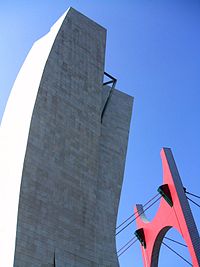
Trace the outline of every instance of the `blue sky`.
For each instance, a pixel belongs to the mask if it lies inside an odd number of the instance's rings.
[[[55,21],[71,6],[75,8],[100,24],[107,28],[106,71],[118,79],[117,88],[135,97],[126,166],[119,211],[118,221],[121,222],[131,214],[136,203],[143,203],[156,194],[157,187],[162,184],[162,172],[160,156],[161,147],[171,147],[183,182],[188,191],[200,195],[200,183],[199,174],[200,158],[199,154],[200,148],[200,126],[199,122],[200,108],[200,15],[200,0],[122,0],[98,1],[80,0],[74,1],[23,0],[13,1],[9,0],[0,2],[0,33],[1,37],[0,48],[0,119],[1,119],[12,85],[21,66],[34,41],[46,34]],[[126,267],[143,266],[139,245],[137,242],[120,259],[120,267]],[[161,253],[159,266],[189,266],[163,246]],[[123,232],[117,239],[118,248],[132,237],[136,226],[132,225],[128,230]],[[191,204],[192,209],[197,225],[200,229],[200,210]],[[172,229],[167,235],[181,241],[181,237]],[[180,247],[179,252],[186,257],[189,257],[187,249]],[[156,207],[147,214],[152,218],[156,212]],[[176,244],[171,246],[178,250]]]

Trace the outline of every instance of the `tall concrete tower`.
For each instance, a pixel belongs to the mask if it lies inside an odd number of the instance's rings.
[[[23,65],[13,87],[2,121],[0,133],[0,211],[1,216],[0,225],[0,267],[64,267],[69,266],[80,267],[99,266],[103,267],[118,266],[115,242],[115,230],[119,199],[122,184],[129,130],[132,107],[132,97],[103,84],[106,30],[99,25],[78,12],[71,8],[55,23],[49,33],[34,44]]]

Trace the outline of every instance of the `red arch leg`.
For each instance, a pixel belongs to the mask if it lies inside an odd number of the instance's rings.
[[[169,148],[163,148],[161,151],[162,164],[163,168],[163,185],[167,185],[162,188],[165,192],[168,197],[168,202],[163,197],[160,202],[160,206],[156,215],[153,220],[149,222],[144,214],[140,213],[143,212],[143,205],[136,205],[135,211],[139,214],[142,214],[136,219],[139,231],[137,230],[141,238],[144,239],[143,245],[141,246],[144,264],[145,267],[157,267],[160,248],[164,237],[167,231],[172,227],[177,229],[184,239],[188,247],[191,256],[193,267],[200,267],[200,240],[199,236],[184,190],[172,153]],[[165,191],[169,188],[169,192]],[[170,199],[170,194],[171,196],[171,202]]]

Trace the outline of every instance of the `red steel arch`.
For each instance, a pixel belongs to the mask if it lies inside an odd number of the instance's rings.
[[[147,267],[157,267],[158,263],[159,253],[163,238],[168,230],[173,227],[178,230],[181,235],[185,241],[188,247],[191,256],[193,267],[200,267],[200,240],[199,235],[185,192],[170,148],[163,148],[161,151],[161,155],[163,170],[163,184],[170,190],[165,192],[167,197],[168,203],[165,198],[161,197],[160,205],[157,213],[153,220],[150,223],[143,212],[143,206],[138,204],[135,208],[135,212],[137,212],[136,217],[138,217],[136,221],[137,223],[138,230],[137,230],[140,235],[141,241],[143,241],[141,246],[143,258],[144,266]]]

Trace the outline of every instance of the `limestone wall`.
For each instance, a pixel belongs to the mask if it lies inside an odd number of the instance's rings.
[[[19,194],[18,190],[21,182],[18,212],[15,253],[14,258],[14,267],[25,267],[54,266],[58,267],[71,266],[83,267],[96,266],[118,266],[115,244],[115,228],[119,199],[122,184],[133,98],[115,89],[109,100],[101,123],[101,112],[110,88],[103,86],[104,63],[106,30],[102,27],[71,8],[63,18],[51,30],[57,33],[53,36],[51,32],[44,37],[32,48],[36,57],[43,57],[43,50],[46,56],[46,64],[35,64],[34,69],[39,70],[41,79],[39,84],[30,85],[33,69],[28,72],[24,66],[21,71],[22,88],[27,92],[23,101],[30,98],[29,113],[19,100],[14,99],[16,110],[23,109],[20,118],[27,113],[26,133],[23,137],[23,149],[19,146],[21,158],[17,180],[16,199]],[[13,131],[10,135],[14,143],[18,141]],[[28,56],[27,62],[32,65],[32,59]],[[9,262],[0,266],[13,266]],[[17,86],[16,95],[22,90]],[[48,38],[50,45],[46,46],[45,42]],[[14,121],[9,115],[6,120]],[[15,179],[15,172],[10,179]],[[20,127],[16,121],[16,128]],[[27,82],[22,84],[24,78]],[[13,235],[12,244],[15,239]],[[13,162],[9,162],[12,167]],[[12,214],[16,215],[16,211]]]

